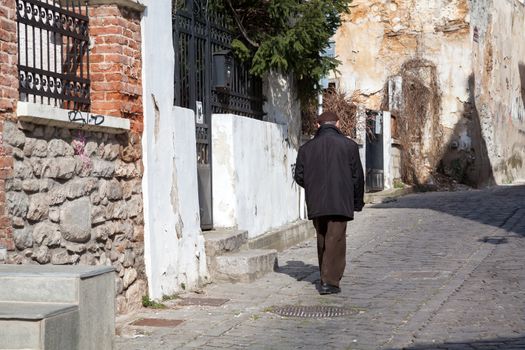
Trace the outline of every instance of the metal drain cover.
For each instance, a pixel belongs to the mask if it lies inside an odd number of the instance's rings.
[[[286,317],[311,318],[323,318],[342,317],[351,315],[356,313],[356,311],[349,308],[334,306],[304,306],[288,305],[286,306],[274,307],[270,309],[270,312]]]

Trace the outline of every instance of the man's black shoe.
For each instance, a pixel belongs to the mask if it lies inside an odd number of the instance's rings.
[[[320,293],[322,295],[332,294],[336,294],[341,292],[341,290],[339,287],[335,286],[322,282],[320,286],[319,294]]]

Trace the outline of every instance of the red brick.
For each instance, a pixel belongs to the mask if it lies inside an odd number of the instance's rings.
[[[100,41],[105,44],[112,44],[125,45],[127,46],[129,42],[129,39],[126,37],[122,35],[113,35],[109,36],[104,36],[100,37]]]
[[[111,16],[121,16],[121,12],[120,11],[116,5],[108,5],[104,6],[90,7],[90,18],[102,17]]]
[[[124,33],[124,29],[122,27],[114,26],[109,26],[105,27],[98,27],[90,28],[90,35],[93,36],[99,36],[116,35],[121,35]]]
[[[104,91],[108,92],[112,91],[116,91],[120,90],[121,86],[121,82],[93,82],[91,85],[92,89],[96,91]]]
[[[101,111],[119,110],[121,107],[121,102],[119,101],[93,101],[92,104],[92,108]]]
[[[13,158],[11,157],[0,157],[0,168],[12,168],[13,166]]]
[[[0,227],[2,228],[6,228],[11,226],[11,221],[10,217],[6,216],[2,216],[1,218],[0,216]]]
[[[11,169],[0,169],[0,179],[8,179],[12,177],[13,175],[13,170]]]
[[[14,241],[11,239],[2,238],[1,240],[0,238],[0,245],[5,247],[8,251],[14,251],[15,249]]]

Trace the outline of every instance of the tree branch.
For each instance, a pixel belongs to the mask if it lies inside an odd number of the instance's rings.
[[[237,14],[231,2],[231,0],[227,0],[227,2],[232,12],[234,18],[241,33],[246,41],[252,46],[258,49],[259,45],[259,44],[251,39],[249,37]]]

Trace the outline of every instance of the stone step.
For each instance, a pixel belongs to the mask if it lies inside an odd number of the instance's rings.
[[[315,237],[315,229],[311,221],[307,220],[301,220],[287,224],[281,227],[272,230],[261,236],[249,240],[247,246],[251,249],[275,249],[280,252],[290,248],[295,245]]]
[[[211,272],[214,280],[233,282],[251,282],[270,272],[274,271],[277,267],[277,251],[273,249],[250,249],[226,254],[215,257],[215,264],[214,268]]]
[[[48,350],[79,349],[79,338],[80,329],[79,310],[77,305],[71,304],[45,303],[21,302],[0,302],[0,349],[43,349]]]
[[[0,265],[0,302],[11,303],[16,306],[22,303],[40,303],[71,304],[78,305],[78,321],[82,331],[79,336],[77,349],[112,349],[115,326],[115,275],[113,267],[99,266],[67,265],[63,266],[51,265]],[[6,322],[18,324],[17,320],[5,321]]]
[[[247,231],[231,229],[220,229],[218,230],[206,231],[203,233],[205,241],[205,249],[207,257],[212,257],[226,253],[237,251],[248,242],[248,233]]]

